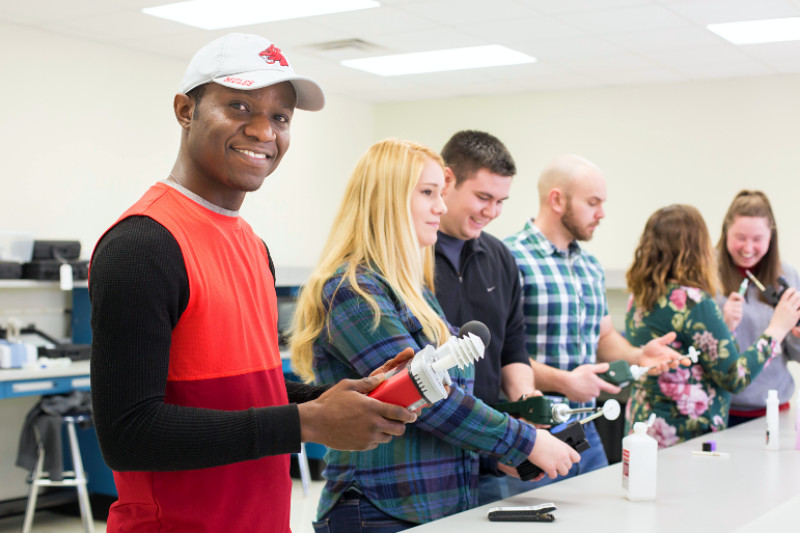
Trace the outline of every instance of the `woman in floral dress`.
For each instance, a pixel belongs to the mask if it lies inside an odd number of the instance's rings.
[[[633,264],[627,273],[627,284],[632,294],[626,318],[626,334],[632,344],[641,345],[670,331],[678,333],[673,348],[686,354],[692,346],[700,352],[698,363],[686,368],[680,367],[657,376],[649,376],[634,383],[626,411],[626,434],[636,421],[646,421],[655,413],[655,420],[648,432],[662,448],[726,427],[731,395],[744,389],[780,350],[780,343],[800,318],[800,293],[788,288],[777,307],[768,325],[752,346],[740,350],[725,323],[721,312],[713,297],[718,284],[715,256],[705,222],[697,209],[686,205],[672,205],[656,211],[649,219],[634,255]]]

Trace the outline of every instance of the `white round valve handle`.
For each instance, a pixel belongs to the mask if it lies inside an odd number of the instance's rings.
[[[603,404],[602,408],[602,412],[604,417],[609,420],[616,420],[619,416],[621,412],[621,408],[619,402],[614,399],[609,399]]]
[[[602,407],[588,408],[570,409],[569,404],[565,403],[555,404],[552,409],[552,417],[555,422],[559,424],[565,422],[574,414],[584,412],[593,412],[593,414],[579,421],[582,424],[602,416],[609,420],[614,420],[618,418],[621,412],[621,408],[619,402],[614,399],[609,399],[604,403]]]

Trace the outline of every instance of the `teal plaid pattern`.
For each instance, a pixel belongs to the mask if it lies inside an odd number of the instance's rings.
[[[582,364],[595,363],[601,321],[608,312],[605,291],[604,271],[598,261],[573,241],[566,251],[559,250],[546,238],[532,221],[528,221],[523,230],[503,240],[516,260],[520,272],[523,291],[523,306],[526,328],[526,344],[529,355],[537,361],[569,372]],[[571,402],[573,407],[590,407],[596,405],[593,401],[582,404]]]
[[[491,456],[507,464],[516,466],[531,453],[535,439],[535,428],[498,412],[471,395],[474,367],[470,366],[462,370],[452,369],[450,373],[453,383],[448,398],[422,410],[416,422],[407,426],[405,434],[366,452],[346,452],[331,450],[325,456],[327,466],[323,474],[327,481],[319,503],[318,518],[323,517],[336,503],[341,494],[352,488],[362,493],[380,510],[395,517],[417,523],[427,522],[474,507],[477,503],[478,453]],[[324,305],[329,309],[326,326],[314,346],[314,371],[317,385],[331,384],[345,378],[362,378],[407,347],[418,351],[431,342],[423,335],[420,322],[393,292],[387,281],[377,273],[363,269],[358,276],[358,285],[374,298],[380,309],[380,320],[376,329],[373,324],[374,314],[366,303],[341,276],[342,269],[326,283],[323,292]],[[444,316],[433,294],[425,289],[424,297],[439,316]]]

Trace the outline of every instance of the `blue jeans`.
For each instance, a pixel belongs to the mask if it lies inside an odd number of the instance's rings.
[[[347,491],[340,498],[332,509],[320,520],[312,524],[316,533],[394,533],[419,525],[414,523],[398,519],[387,514],[380,510],[361,494],[355,491]]]
[[[755,419],[755,417],[746,417],[729,414],[727,426],[729,428]]]
[[[573,465],[567,475],[551,479],[547,477],[537,482],[525,482],[513,477],[497,478],[504,480],[505,484],[493,490],[503,499],[556,482],[608,466],[608,462],[602,442],[593,422],[588,422],[583,427],[590,448],[581,453],[581,461]],[[479,492],[479,499],[483,502],[483,494]],[[487,498],[494,495],[487,494]],[[483,487],[479,488],[482,492]]]
[[[509,477],[504,475],[499,477],[489,473],[487,474],[482,474],[479,479],[478,494],[478,506],[482,506],[500,500],[508,498],[512,495],[508,483]]]

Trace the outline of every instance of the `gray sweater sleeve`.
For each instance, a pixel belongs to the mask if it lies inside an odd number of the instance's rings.
[[[800,340],[789,333],[785,338],[781,346],[783,353],[772,360],[744,391],[732,396],[731,409],[742,411],[751,411],[765,408],[768,389],[778,389],[779,398],[782,403],[791,399],[794,391],[794,381],[787,367],[787,360],[800,361]],[[774,312],[774,308],[760,299],[758,288],[751,283],[746,292],[742,321],[733,333],[739,347],[745,348],[753,344],[768,326]],[[783,275],[790,286],[800,289],[800,274],[788,264],[782,263]],[[727,300],[727,295],[721,295],[716,299],[721,308]]]

